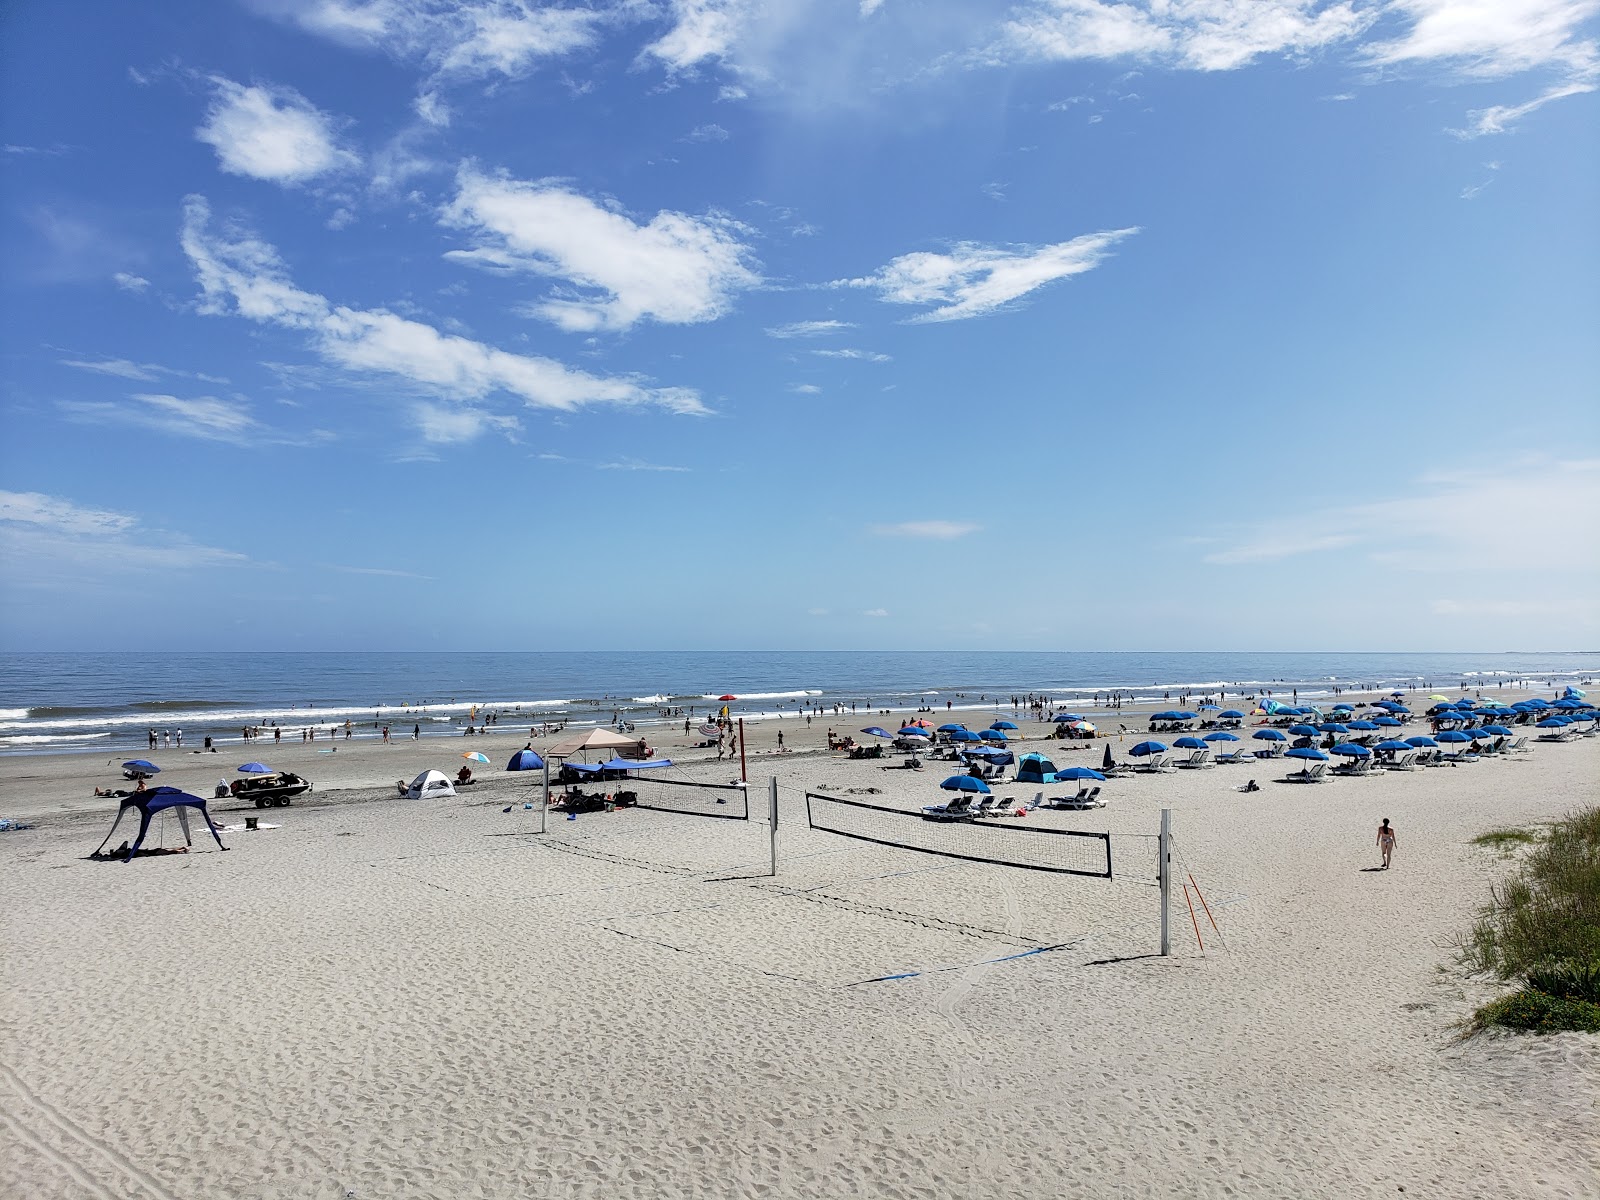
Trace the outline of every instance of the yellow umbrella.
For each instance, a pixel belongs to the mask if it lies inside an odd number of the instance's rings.
[[[1431,694],[1428,698],[1435,701],[1448,701],[1449,697],[1444,695],[1436,694]]]

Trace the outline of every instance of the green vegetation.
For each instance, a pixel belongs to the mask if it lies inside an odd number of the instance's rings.
[[[1472,839],[1473,845],[1502,850],[1508,850],[1519,844],[1530,844],[1538,841],[1537,837],[1532,831],[1518,828],[1502,828],[1488,831]]]
[[[1528,854],[1513,877],[1491,890],[1490,902],[1481,909],[1472,933],[1460,943],[1461,959],[1470,969],[1524,982],[1523,988],[1478,1010],[1471,1027],[1481,1029],[1493,1025],[1538,1032],[1572,1029],[1600,1032],[1600,807],[1583,810],[1554,825],[1547,839]],[[1523,830],[1495,830],[1474,839],[1476,844],[1506,846],[1536,839]]]

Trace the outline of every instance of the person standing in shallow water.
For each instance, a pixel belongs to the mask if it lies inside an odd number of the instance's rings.
[[[1382,868],[1387,870],[1390,866],[1392,853],[1397,843],[1394,827],[1392,827],[1388,818],[1383,818],[1377,832],[1377,843],[1382,855]]]

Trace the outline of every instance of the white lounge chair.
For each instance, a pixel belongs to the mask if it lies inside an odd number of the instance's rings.
[[[1188,760],[1177,763],[1177,767],[1183,769],[1196,769],[1213,767],[1215,763],[1211,760],[1211,751],[1207,749],[1200,749],[1192,752]]]
[[[1323,762],[1314,762],[1301,771],[1292,773],[1284,778],[1283,782],[1300,783],[1311,783],[1322,782],[1328,765]]]
[[[1519,754],[1530,753],[1527,744],[1528,738],[1525,736],[1519,736],[1506,747],[1505,753],[1510,754]]]
[[[1235,764],[1250,761],[1259,756],[1253,752],[1241,748],[1220,753],[1216,757],[1215,762],[1221,764]]]
[[[1166,755],[1157,754],[1148,757],[1144,762],[1134,767],[1135,771],[1142,773],[1162,773],[1175,769],[1166,765]]]
[[[924,806],[922,810],[924,819],[935,820],[971,820],[977,815],[973,807],[973,794],[964,792],[944,804]]]

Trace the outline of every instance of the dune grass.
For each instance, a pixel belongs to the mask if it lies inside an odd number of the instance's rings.
[[[1537,842],[1537,835],[1530,830],[1518,828],[1502,828],[1487,831],[1471,839],[1472,845],[1501,850],[1509,850],[1520,844],[1531,844]]]
[[[1527,854],[1513,876],[1492,888],[1489,902],[1480,910],[1472,932],[1459,943],[1461,960],[1469,969],[1523,982],[1518,990],[1479,1009],[1470,1025],[1474,1030],[1495,1026],[1544,1032],[1570,1028],[1600,1032],[1600,806],[1579,811],[1551,827],[1548,837]],[[1537,839],[1521,830],[1494,830],[1474,840],[1476,844],[1504,846]]]

